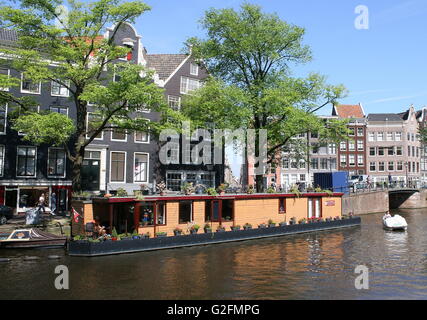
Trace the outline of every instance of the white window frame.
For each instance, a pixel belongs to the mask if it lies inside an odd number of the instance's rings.
[[[113,150],[115,151],[110,151],[110,157],[109,177],[109,182],[113,184],[126,184],[127,170],[127,152],[125,151],[121,151]],[[125,154],[124,169],[124,180],[122,181],[112,181],[112,154],[114,153],[120,153]]]
[[[189,90],[189,87],[190,81],[194,81],[198,82],[198,88],[194,90],[201,89],[201,81],[198,79],[190,78],[192,77],[181,76],[180,87],[180,93],[183,94],[190,94],[193,90]],[[185,78],[186,80],[185,91],[181,90],[183,89],[183,82]]]
[[[395,141],[402,141],[402,132],[395,132]]]
[[[51,81],[51,96],[58,97],[68,97],[70,96],[69,91],[69,89],[67,88],[55,81]],[[52,93],[53,87],[53,83],[55,83],[59,85],[60,87],[64,87],[65,88],[67,93],[65,95],[61,94],[54,94]],[[70,80],[66,80],[63,82],[67,83],[67,86],[70,87]],[[60,89],[59,91],[61,91]]]
[[[4,168],[5,162],[4,164],[5,158],[5,154],[6,150],[5,145],[0,145],[0,149],[1,148],[3,149],[2,156],[0,158],[1,163],[0,164],[0,177],[3,177],[4,175]]]
[[[8,92],[10,89],[9,87],[6,88],[0,87],[0,91]],[[1,68],[7,70],[8,72],[7,76],[8,76],[9,79],[10,77],[10,69],[8,68]]]
[[[24,145],[18,145],[16,151],[16,177],[23,178],[33,178],[37,176],[37,165],[38,155],[38,151],[36,146]],[[30,176],[22,176],[18,175],[18,160],[19,156],[18,149],[21,148],[34,148],[35,150],[35,156],[34,175]]]
[[[119,142],[127,142],[128,138],[128,134],[126,129],[125,131],[125,138],[123,139],[113,139],[114,128],[111,128],[110,131],[110,141]]]
[[[199,75],[199,65],[193,62],[191,62],[190,65],[190,75],[197,76]],[[194,65],[196,67],[196,71],[194,74],[193,71]]]
[[[147,136],[147,138],[148,138],[146,142],[136,140],[136,134],[141,131],[134,131],[133,138],[134,136],[134,143],[143,144],[149,144],[150,142],[150,134],[147,132],[145,132]],[[150,119],[146,119],[146,120],[151,121]]]
[[[23,93],[29,94],[40,95],[41,93],[41,81],[39,81],[38,86],[38,92],[34,92],[26,90],[23,89],[23,85],[24,73],[21,72],[21,79],[20,92]]]
[[[67,110],[66,116],[68,117],[69,115],[69,107],[67,106],[56,105],[53,105],[49,106],[49,112],[53,112],[58,113],[54,111],[51,111],[51,108],[62,108]],[[60,112],[59,114],[61,114]]]
[[[168,106],[172,108],[173,109],[170,105],[169,102],[170,104],[170,98],[178,98],[178,106],[177,110],[180,110],[181,108],[181,97],[179,96],[172,95],[168,95]]]
[[[4,126],[4,131],[0,131],[0,135],[5,135],[7,130],[7,123],[8,107],[8,103],[5,103],[4,105],[5,109],[5,113]]]
[[[18,131],[18,135],[21,136],[25,136],[26,134],[20,131]],[[37,105],[37,113],[40,113],[40,105]]]
[[[377,163],[375,162],[370,162],[369,167],[369,171],[372,172],[376,172],[377,170]],[[375,169],[372,169],[372,164],[374,164]]]
[[[66,164],[67,166],[66,159],[67,159],[65,150],[64,148],[56,147],[49,147],[48,150],[47,167],[47,175],[48,177],[57,178],[65,178],[66,176]],[[52,149],[60,150],[64,151],[64,171],[63,175],[53,175],[49,174],[49,162],[50,154]]]
[[[150,158],[150,154],[146,152],[134,152],[133,163],[133,183],[145,183],[149,182],[149,168]],[[147,157],[146,174],[146,180],[144,181],[139,181],[135,180],[135,164],[136,156],[137,154],[144,155],[148,156]]]
[[[90,114],[94,114],[96,112],[87,112],[86,119],[86,131],[88,130],[89,120],[89,116]],[[104,130],[101,131],[101,137],[99,138],[97,138],[95,136],[94,140],[98,140],[99,141],[104,139]],[[89,137],[86,133],[86,139],[89,139]]]
[[[348,156],[348,159],[349,167],[355,167],[356,165],[356,158],[354,154],[352,154]],[[351,159],[353,159],[353,163],[352,164]]]
[[[357,160],[356,158],[357,164],[357,166],[360,167],[364,166],[364,156],[359,154],[358,156],[357,154]]]
[[[368,135],[368,141],[370,142],[374,142],[375,140],[375,133],[373,132],[369,132]]]
[[[358,141],[357,139],[357,151],[364,151],[365,147],[364,141],[359,139]],[[360,147],[361,145],[361,149]]]
[[[378,163],[378,172],[385,172],[386,170],[385,171],[386,167],[386,163],[385,161],[381,161],[379,162]],[[380,171],[380,166],[381,168],[380,164],[383,163],[383,168],[385,169],[381,170]]]

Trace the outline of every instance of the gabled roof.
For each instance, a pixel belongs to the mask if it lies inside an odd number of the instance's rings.
[[[388,113],[379,113],[377,114],[369,114],[368,117],[368,121],[391,121],[400,122],[404,120],[400,114]]]
[[[338,116],[340,118],[364,118],[365,114],[363,108],[361,104],[356,104],[358,105],[337,105],[333,107],[332,115]]]
[[[187,54],[147,54],[146,58],[147,60],[147,66],[154,69],[159,76],[159,80],[165,80],[169,78],[174,72],[184,61],[188,56]]]

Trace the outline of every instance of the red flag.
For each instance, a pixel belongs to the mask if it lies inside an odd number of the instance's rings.
[[[77,223],[79,222],[78,218],[82,216],[73,208],[72,209],[74,222]]]

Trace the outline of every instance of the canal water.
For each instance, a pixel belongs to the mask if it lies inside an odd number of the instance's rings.
[[[409,226],[407,232],[389,232],[382,229],[381,215],[362,216],[362,226],[342,230],[292,236],[271,239],[125,255],[91,258],[68,257],[61,249],[16,251],[0,250],[0,258],[11,258],[10,262],[0,263],[0,299],[427,299],[427,209],[397,212],[406,218]],[[56,275],[54,271],[57,264],[69,267],[70,290],[56,290],[54,284]],[[369,268],[369,290],[359,290],[355,289],[355,269],[359,264]],[[48,255],[60,255],[60,260],[47,260]],[[27,256],[38,256],[39,260],[23,261]]]

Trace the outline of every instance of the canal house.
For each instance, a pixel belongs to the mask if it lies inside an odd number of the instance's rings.
[[[323,219],[341,217],[342,213],[342,193],[329,194],[323,193],[304,193],[299,195],[293,194],[227,194],[223,196],[198,195],[156,196],[148,196],[141,200],[129,197],[125,198],[114,197],[106,198],[96,198],[85,203],[81,202],[73,204],[76,209],[84,219],[80,223],[85,224],[97,220],[111,232],[114,228],[118,234],[129,233],[136,231],[140,234],[149,234],[151,238],[161,234],[169,236],[174,236],[174,230],[180,229],[184,234],[188,234],[196,226],[200,227],[198,232],[203,233],[204,226],[209,225],[214,233],[220,225],[230,232],[232,227],[242,226],[249,224],[254,228],[273,223],[277,225],[284,222],[290,224],[305,220]]]

